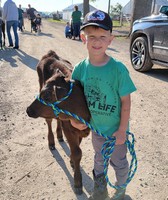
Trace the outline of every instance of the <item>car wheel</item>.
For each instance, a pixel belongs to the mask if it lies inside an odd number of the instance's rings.
[[[142,71],[140,72],[148,71],[152,68],[153,64],[151,61],[151,60],[148,49],[148,43],[146,38],[144,37],[137,37],[133,42],[130,49],[130,55],[131,61],[133,68],[137,71]]]

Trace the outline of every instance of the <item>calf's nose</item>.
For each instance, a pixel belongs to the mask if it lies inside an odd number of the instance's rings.
[[[29,117],[36,118],[38,117],[36,113],[33,109],[30,108],[32,107],[27,107],[26,112]]]

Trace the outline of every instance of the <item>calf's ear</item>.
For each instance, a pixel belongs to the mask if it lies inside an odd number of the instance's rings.
[[[66,82],[70,81],[71,79],[72,81],[72,73],[69,71],[67,71],[67,75],[66,73],[64,80],[65,79]]]

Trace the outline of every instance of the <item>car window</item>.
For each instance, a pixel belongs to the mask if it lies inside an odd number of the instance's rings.
[[[160,9],[160,13],[166,14],[168,17],[168,6],[162,6]]]

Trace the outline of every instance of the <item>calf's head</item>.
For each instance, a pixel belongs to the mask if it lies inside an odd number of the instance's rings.
[[[40,92],[39,96],[44,102],[53,104],[53,103],[58,101],[66,96],[70,90],[71,82],[66,82],[65,78],[60,70],[57,70],[56,73],[47,80],[46,81]],[[80,83],[79,81],[74,81],[72,91],[70,95],[66,99],[62,101],[57,105],[60,109],[68,111],[77,115],[83,118],[84,120],[89,121],[90,119],[90,115],[84,94],[83,88]],[[58,116],[55,115],[53,110],[52,107],[45,105],[42,103],[37,99],[27,108],[27,113],[29,117],[38,118],[36,117],[51,118],[57,118],[57,117],[62,120],[67,120],[72,117],[67,115],[63,113],[59,113]]]

